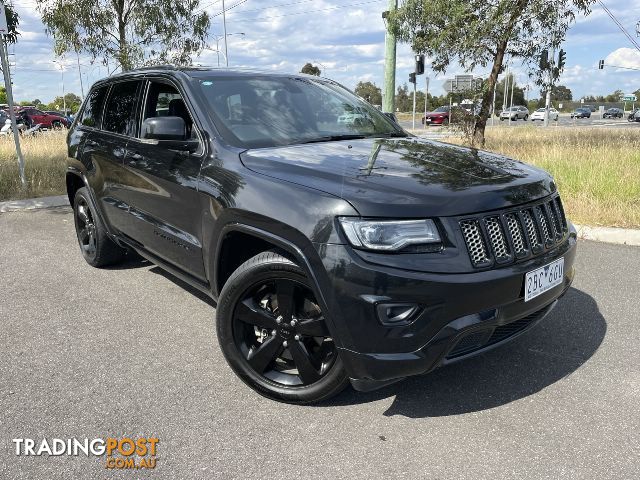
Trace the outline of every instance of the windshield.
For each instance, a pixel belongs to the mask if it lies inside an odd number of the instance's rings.
[[[434,110],[434,112],[447,112],[449,111],[449,107],[447,106],[441,106]]]
[[[216,125],[229,143],[242,148],[259,148],[322,141],[356,138],[396,136],[407,136],[403,130],[377,109],[333,82],[321,79],[266,76],[213,76],[195,79],[207,100]]]

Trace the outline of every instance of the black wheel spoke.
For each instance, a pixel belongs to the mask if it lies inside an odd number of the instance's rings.
[[[253,298],[248,298],[238,304],[236,308],[235,315],[237,319],[248,324],[268,329],[272,329],[276,327],[276,320],[270,313],[258,305]]]
[[[90,236],[88,228],[86,226],[80,230],[79,235],[80,239],[83,244],[86,244],[89,240]]]
[[[310,353],[302,341],[295,340],[288,346],[301,380],[306,384],[310,384],[315,382],[320,379],[321,375],[315,365],[315,362]]]
[[[276,280],[276,294],[278,305],[278,313],[282,318],[285,323],[289,323],[292,319],[294,304],[294,295],[295,285],[293,282],[284,280]]]
[[[81,221],[86,225],[91,222],[86,211],[86,207],[84,205],[80,205],[78,208],[78,216]]]
[[[283,348],[283,339],[278,336],[270,336],[260,346],[250,351],[247,359],[250,365],[259,373],[263,373],[267,368],[280,354]]]
[[[318,318],[306,320],[300,320],[298,324],[297,329],[300,333],[307,336],[318,337],[329,337],[330,335],[323,317],[318,317]]]

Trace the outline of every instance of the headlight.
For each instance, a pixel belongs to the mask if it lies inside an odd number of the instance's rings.
[[[427,245],[433,247],[442,242],[434,221],[429,219],[419,220],[367,220],[350,217],[340,217],[339,220],[350,243],[355,247],[381,251],[398,251],[410,245]]]

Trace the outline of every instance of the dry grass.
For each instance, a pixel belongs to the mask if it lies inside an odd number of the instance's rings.
[[[554,128],[546,129],[530,127],[515,128],[499,127],[487,130],[486,149],[506,155],[540,167],[550,172],[556,180],[568,215],[574,222],[579,224],[627,227],[640,227],[640,132],[634,128],[611,129],[607,128]],[[460,143],[459,139],[449,141]]]
[[[640,133],[636,128],[616,129],[586,129],[558,128],[548,129],[524,127],[513,128],[499,127],[487,130],[487,149],[539,166],[552,173],[557,181],[568,214],[574,222],[587,225],[598,225],[628,227],[640,227]],[[66,156],[65,132],[54,132],[42,136],[23,139],[28,187],[26,191],[21,190],[14,147],[11,137],[0,137],[0,200],[65,194],[64,176]],[[453,138],[449,141],[460,143],[460,139]]]
[[[38,197],[52,195],[58,195],[66,193],[65,176],[67,152],[65,131],[53,131],[44,133],[38,136],[22,138],[21,143],[22,150],[25,160],[25,172],[27,180],[27,190],[22,189],[19,176],[19,171],[12,134],[0,137],[0,200]]]

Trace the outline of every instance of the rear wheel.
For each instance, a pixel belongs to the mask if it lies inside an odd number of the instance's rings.
[[[262,395],[280,401],[303,404],[316,402],[332,397],[344,389],[348,383],[348,378],[326,323],[324,314],[315,297],[308,280],[299,266],[275,252],[264,252],[248,260],[233,273],[222,290],[217,309],[217,335],[222,350],[230,366],[245,383]]]
[[[90,199],[86,187],[82,187],[77,191],[74,199],[74,220],[78,242],[83,256],[87,263],[95,267],[100,267],[118,263],[123,260],[126,254],[126,250],[120,247],[110,239],[104,227],[97,216]]]

